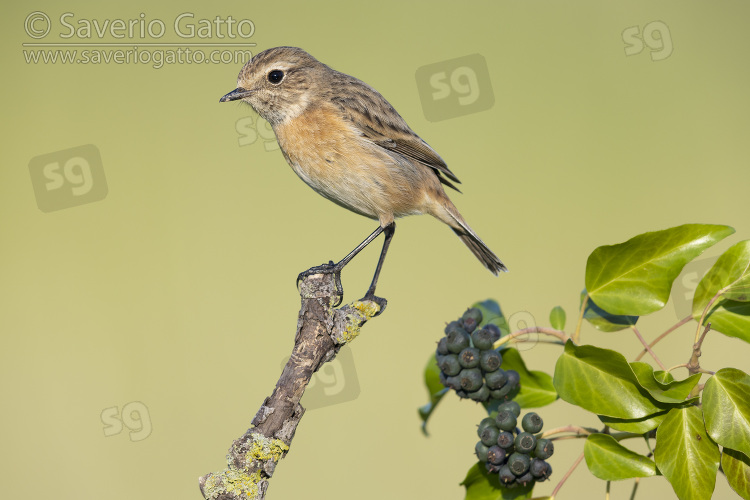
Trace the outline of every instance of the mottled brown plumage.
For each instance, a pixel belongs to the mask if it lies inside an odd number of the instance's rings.
[[[444,184],[454,189],[459,181],[436,152],[408,127],[405,121],[380,93],[362,81],[332,69],[299,48],[277,47],[259,53],[244,66],[239,75],[236,89],[223,97],[222,101],[241,99],[251,105],[273,128],[284,157],[300,178],[322,196],[354,212],[379,221],[381,227],[351,254],[338,264],[338,271],[366,244],[380,232],[386,230],[386,243],[368,296],[373,294],[379,271],[392,234],[395,217],[428,213],[450,226],[484,265],[494,274],[507,270],[504,265],[467,224],[442,188]]]

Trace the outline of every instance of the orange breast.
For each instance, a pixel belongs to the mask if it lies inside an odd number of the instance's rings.
[[[342,118],[334,108],[312,108],[297,117],[276,126],[275,132],[285,158],[300,178],[321,195],[350,210],[385,223],[392,221],[394,217],[425,212],[425,178],[432,184],[438,180],[427,167],[401,159],[397,160],[382,149],[362,136],[351,123]]]

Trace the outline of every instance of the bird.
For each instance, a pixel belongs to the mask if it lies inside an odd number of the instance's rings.
[[[376,285],[390,244],[395,232],[395,219],[409,215],[428,214],[449,226],[487,269],[497,276],[508,269],[470,227],[446,194],[444,186],[460,192],[455,185],[461,183],[436,151],[417,135],[388,101],[367,83],[325,65],[301,48],[284,46],[267,49],[258,53],[245,63],[238,76],[236,88],[220,98],[220,102],[241,101],[250,105],[272,127],[283,156],[296,174],[318,194],[351,211],[379,222],[379,226],[363,241],[341,260],[314,267],[300,274],[298,281],[311,274],[334,273],[339,305],[344,298],[340,272],[357,254],[383,232],[384,242],[371,284],[363,299],[375,301],[383,310],[387,301],[375,296]]]

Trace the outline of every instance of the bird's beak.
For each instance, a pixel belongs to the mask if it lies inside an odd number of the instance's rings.
[[[223,96],[220,100],[220,102],[224,102],[237,100],[242,99],[249,96],[254,90],[247,90],[241,87],[239,87]]]

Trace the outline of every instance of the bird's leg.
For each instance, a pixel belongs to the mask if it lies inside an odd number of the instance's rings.
[[[378,279],[392,238],[395,232],[395,222],[392,222],[384,228],[385,234],[385,238],[381,254],[370,286],[364,297],[365,300],[370,300],[377,303],[380,306],[380,310],[376,316],[383,312],[387,304],[385,299],[375,296],[375,291]]]
[[[341,282],[341,272],[345,265],[347,264],[370,243],[387,228],[379,227],[375,231],[339,262],[334,264],[332,260],[327,264],[323,264],[309,269],[299,274],[297,280],[297,285],[304,277],[316,274],[334,274],[336,290],[340,298],[333,307],[339,306],[343,300],[343,288]],[[376,273],[376,279],[381,264],[379,263]],[[381,261],[383,256],[381,254]]]

